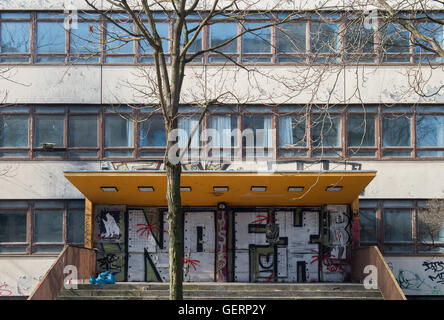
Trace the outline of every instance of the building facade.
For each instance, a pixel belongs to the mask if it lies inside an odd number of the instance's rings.
[[[187,66],[180,111],[178,141],[181,147],[195,127],[200,127],[191,140],[190,149],[183,163],[185,281],[292,282],[350,282],[350,249],[377,244],[406,296],[443,296],[444,234],[440,224],[431,231],[423,215],[431,200],[443,198],[442,170],[444,159],[444,99],[441,93],[431,94],[443,84],[442,58],[416,48],[411,35],[392,23],[385,28],[385,42],[371,41],[362,46],[354,44],[356,39],[379,39],[382,31],[370,28],[357,35],[341,32],[352,23],[350,15],[338,10],[309,14],[310,5],[297,7],[300,17],[284,24],[271,25],[243,35],[219,53],[204,53]],[[156,99],[142,88],[153,65],[152,51],[144,42],[123,41],[117,29],[81,1],[7,1],[0,4],[0,89],[4,98],[0,116],[0,296],[29,295],[66,244],[98,248],[97,271],[111,270],[119,281],[168,281],[168,229],[163,160],[166,146],[162,115],[156,108]],[[241,32],[245,25],[254,28],[275,22],[296,9],[283,7],[265,14],[251,15],[240,21],[221,19],[203,29],[190,53],[221,43]],[[163,11],[155,15],[167,56],[174,21]],[[237,97],[211,106],[199,126],[199,101],[227,93]],[[419,72],[429,80],[422,85],[423,95],[412,88],[412,75]],[[122,14],[116,18],[127,28],[136,28],[129,18]],[[231,159],[223,164],[214,160],[216,147],[224,148],[217,154]],[[443,28],[437,24],[433,35],[442,42]],[[261,6],[248,8],[252,12],[269,9],[265,0]],[[199,23],[201,15],[190,16],[190,25]],[[233,61],[255,70],[243,70]],[[207,136],[216,133],[211,145]]]

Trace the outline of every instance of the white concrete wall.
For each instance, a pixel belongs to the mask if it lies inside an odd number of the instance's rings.
[[[100,171],[100,161],[39,161],[5,162],[0,162],[0,168],[10,168],[5,176],[0,176],[0,200],[15,199],[83,199],[84,197],[63,175],[63,171]],[[366,188],[362,199],[417,199],[444,198],[444,161],[362,161],[362,170],[376,170],[377,174],[375,178]],[[266,166],[261,167],[254,163],[239,163],[231,169],[240,168],[244,170],[266,170]],[[283,166],[281,170],[296,170],[295,164]],[[309,170],[317,170],[322,168],[313,166]],[[339,166],[334,170],[344,170],[343,166]]]
[[[221,103],[271,103],[294,104],[319,103],[365,103],[369,104],[386,103],[444,103],[444,92],[428,98],[423,98],[412,90],[412,74],[416,69],[428,81],[422,85],[427,95],[434,92],[444,84],[444,70],[440,68],[432,70],[428,67],[380,66],[338,68],[327,69],[321,67],[271,66],[251,67],[250,73],[237,67],[204,66],[193,66],[186,69],[181,103],[196,103],[205,98],[210,99],[218,97]],[[50,104],[61,103],[154,103],[158,100],[152,93],[147,76],[153,75],[153,67],[114,66],[18,66],[12,68],[5,76],[11,80],[0,79],[0,91],[7,91],[7,103],[46,103]],[[319,80],[320,86],[314,86],[308,83]],[[135,89],[143,91],[138,93]]]
[[[69,161],[65,162],[61,161],[37,161],[31,162],[23,161],[21,162],[0,162],[0,168],[7,171],[4,175],[0,176],[0,199],[59,199],[84,199],[84,197],[63,175],[63,171],[83,171],[100,170],[100,162],[95,162]]]
[[[27,296],[31,294],[37,284],[41,280],[57,257],[0,257],[0,299],[4,296]]]

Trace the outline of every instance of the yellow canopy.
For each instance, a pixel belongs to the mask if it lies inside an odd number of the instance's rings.
[[[325,204],[351,204],[376,175],[376,171],[352,171],[314,172],[310,171],[261,173],[254,172],[212,171],[203,171],[199,172],[182,172],[181,186],[192,188],[187,192],[181,192],[182,206],[215,206],[220,202],[225,202],[231,206],[315,206]],[[107,172],[65,172],[65,177],[88,199],[96,204],[123,204],[133,206],[167,206],[166,195],[166,172],[151,172],[144,171],[130,172],[113,171]],[[101,187],[115,187],[117,192],[104,192]],[[148,192],[139,191],[139,187],[152,187],[154,191]],[[228,191],[215,191],[213,187],[228,187]],[[330,186],[341,187],[339,191],[327,191]],[[303,191],[293,191],[288,187],[299,187],[303,187]],[[254,190],[264,190],[264,186],[266,191],[251,191]]]

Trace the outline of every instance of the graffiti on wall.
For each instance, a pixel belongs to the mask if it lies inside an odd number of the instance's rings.
[[[228,219],[227,214],[225,210],[219,210],[217,213],[217,225],[216,223],[217,231],[217,245],[216,268],[216,276],[218,282],[224,282],[228,281],[228,252],[227,243]]]
[[[12,291],[8,288],[8,284],[5,282],[1,284],[0,285],[0,297],[9,296],[13,295],[12,294]]]
[[[242,282],[290,282],[345,281],[349,279],[350,268],[351,225],[347,206],[327,206],[324,211],[320,209],[297,209],[290,211],[273,210],[258,212],[235,212],[234,280]]]
[[[387,263],[391,268],[397,280],[399,285],[406,295],[440,295],[444,294],[444,259],[437,257],[431,257],[426,259],[423,257],[389,257]]]
[[[126,255],[125,230],[125,206],[95,206],[94,223],[94,245],[98,250],[96,267],[98,274],[107,270],[114,274],[116,281],[125,281],[126,275],[125,265]]]

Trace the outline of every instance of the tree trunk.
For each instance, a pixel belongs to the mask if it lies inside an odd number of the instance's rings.
[[[180,184],[181,174],[181,164],[173,164],[167,161],[165,167],[166,167],[167,183],[167,191],[168,211],[169,233],[170,245],[169,249],[170,287],[170,300],[183,300],[183,252],[184,248],[183,241],[183,216],[181,206]]]

